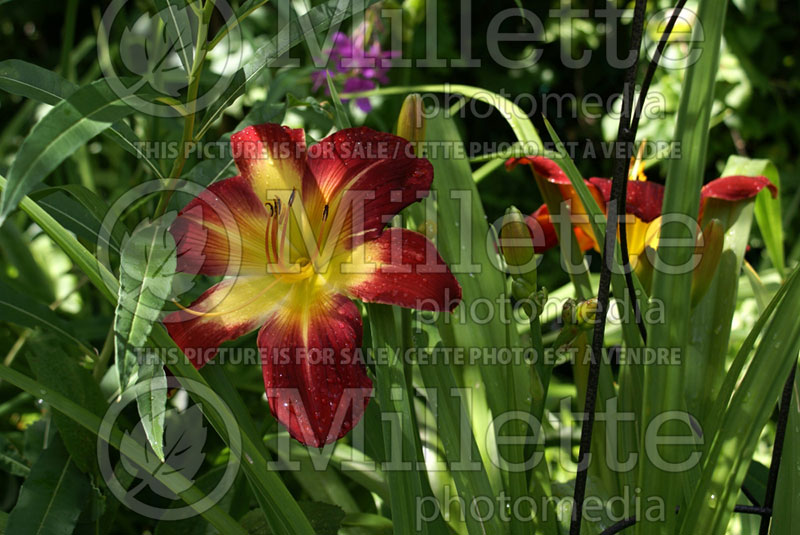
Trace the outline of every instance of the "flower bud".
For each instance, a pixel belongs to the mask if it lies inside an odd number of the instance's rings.
[[[724,229],[720,221],[713,218],[704,228],[695,248],[695,253],[701,255],[700,261],[693,271],[691,294],[691,307],[696,306],[709,289],[721,257],[724,244]]]
[[[564,305],[562,312],[562,319],[566,325],[571,325],[586,330],[593,328],[597,318],[598,302],[596,298],[592,298],[584,301],[579,302],[570,298]]]
[[[536,261],[534,249],[532,232],[524,217],[513,205],[507,211],[503,219],[500,231],[500,247],[507,264],[507,272],[515,277],[524,279],[535,288],[536,284]]]
[[[421,156],[424,148],[426,125],[422,100],[420,94],[412,93],[406,97],[401,108],[398,118],[396,130],[397,135],[409,141],[416,155]]]

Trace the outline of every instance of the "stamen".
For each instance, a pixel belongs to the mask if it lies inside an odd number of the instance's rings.
[[[322,216],[322,220],[324,223],[327,219],[329,211],[329,206],[327,203],[324,207]]]
[[[277,197],[275,199],[276,207],[276,211],[278,216],[280,216],[281,206],[281,202],[280,197],[275,196]]]
[[[271,218],[274,214],[274,210],[271,201],[267,201],[265,204],[265,207],[269,208],[269,215]]]
[[[296,190],[297,189],[293,188],[288,201],[288,206],[291,207],[294,201]]]

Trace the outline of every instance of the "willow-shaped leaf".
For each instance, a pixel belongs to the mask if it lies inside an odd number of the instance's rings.
[[[132,108],[125,103],[124,98],[116,94],[108,85],[105,80],[100,80],[78,90],[67,99],[58,103],[32,130],[21,146],[9,171],[7,186],[4,190],[0,202],[0,224],[17,205],[24,196],[29,193],[53,170],[80,147],[116,122],[133,112]]]
[[[169,47],[176,52],[187,74],[192,68],[194,54],[193,49],[197,27],[197,19],[185,2],[174,0],[155,0],[156,9],[160,10],[158,14],[164,24]],[[156,58],[163,61],[164,58]]]
[[[153,325],[158,319],[165,301],[170,293],[176,266],[175,242],[168,230],[168,222],[163,218],[153,223],[147,222],[140,225],[122,246],[120,282],[115,318],[115,353],[120,386],[123,391],[137,379],[150,381],[151,385],[137,401],[143,426],[151,445],[158,456],[163,459],[162,443],[166,394],[164,374],[161,361],[142,352]]]
[[[6,92],[48,104],[54,106],[71,96],[78,89],[77,85],[65,79],[55,72],[21,60],[12,59],[0,62],[0,88]],[[142,149],[142,143],[131,127],[123,121],[117,121],[108,130],[103,132],[103,136],[111,140],[146,164],[157,178],[165,178],[156,164]]]

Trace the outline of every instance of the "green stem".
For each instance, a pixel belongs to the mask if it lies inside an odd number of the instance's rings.
[[[207,0],[204,6],[198,29],[196,45],[196,52],[188,78],[189,84],[187,92],[185,108],[186,112],[182,136],[179,146],[179,151],[169,175],[170,178],[179,178],[186,162],[187,154],[187,145],[193,141],[194,129],[197,107],[197,99],[203,66],[208,50],[208,24],[213,13],[215,0]],[[162,194],[155,211],[155,218],[165,214],[169,201],[174,193],[174,188],[171,184]]]

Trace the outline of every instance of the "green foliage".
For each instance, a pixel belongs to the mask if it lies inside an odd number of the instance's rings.
[[[526,165],[507,173],[504,158],[539,152],[559,163],[593,220],[595,236],[605,233],[605,216],[582,177],[610,175],[612,158],[580,150],[616,137],[623,73],[601,55],[624,49],[631,22],[624,17],[614,32],[596,12],[565,25],[549,12],[561,3],[401,2],[302,2],[170,0],[127,2],[108,28],[103,2],[1,2],[3,10],[0,74],[0,531],[11,533],[281,533],[357,534],[567,534],[589,361],[569,359],[497,362],[469,355],[534,348],[536,355],[587,347],[589,336],[560,316],[566,298],[589,299],[596,291],[598,254],[581,252],[573,233],[524,280],[508,276],[496,243],[500,217],[511,204],[529,214],[544,201],[552,215],[562,211],[560,187],[532,178]],[[755,535],[760,518],[733,512],[746,501],[742,489],[764,502],[775,433],[775,400],[800,351],[800,246],[791,231],[799,224],[797,89],[800,85],[795,47],[798,13],[780,2],[694,2],[704,35],[695,43],[674,35],[653,81],[636,141],[676,142],[681,156],[666,150],[644,156],[649,181],[666,184],[663,212],[718,220],[725,233],[721,256],[702,298],[692,301],[692,273],[656,273],[649,295],[633,275],[643,313],[662,313],[640,337],[621,273],[612,275],[613,302],[626,317],[607,324],[597,403],[601,413],[616,407],[631,420],[595,424],[587,494],[603,504],[597,521],[583,521],[581,534],[597,535],[613,524],[613,514],[661,498],[667,506],[664,521],[641,516],[631,533],[678,535]],[[269,412],[260,367],[226,363],[195,370],[159,323],[179,291],[175,240],[167,228],[192,195],[172,189],[165,176],[205,188],[237,173],[229,136],[249,125],[274,122],[305,129],[308,147],[335,131],[358,125],[391,132],[405,96],[422,92],[427,121],[414,148],[434,165],[433,195],[391,222],[428,235],[461,284],[463,301],[451,316],[371,304],[363,308],[364,348],[392,357],[367,363],[376,396],[352,435],[317,451],[292,440]],[[333,69],[317,82],[327,43],[336,31],[351,35],[363,20],[383,46],[403,46],[404,57],[427,58],[434,42],[444,63],[388,69],[390,81],[370,90],[351,92],[343,82],[351,73]],[[800,418],[796,379],[770,532],[789,535],[800,520]],[[710,178],[731,175],[765,175],[780,191],[776,200],[765,190],[750,202],[700,201],[700,186]],[[106,438],[122,492],[137,490],[167,510],[194,506],[196,515],[177,521],[141,513],[118,499],[98,462],[98,449]],[[672,473],[652,463],[647,425],[671,409],[692,415],[659,428],[682,439],[655,447],[665,459],[677,462],[697,453],[698,465]],[[691,227],[665,225],[660,239],[689,238],[679,247],[658,247],[659,263],[680,264],[695,252]],[[626,350],[676,348],[681,361],[664,366],[618,360]],[[123,95],[107,81],[109,65],[120,64],[136,75],[137,92]],[[199,507],[212,493],[230,458],[242,464],[232,487],[207,508]],[[130,188],[158,179],[162,190],[118,211],[114,205]],[[661,14],[646,25],[643,50],[652,52],[664,26]],[[466,362],[424,359],[436,350],[465,351]],[[507,16],[496,30],[513,37],[495,46],[488,31],[502,9]],[[220,279],[202,274],[184,297],[189,300]],[[641,454],[635,468],[619,471],[606,460]],[[134,397],[138,403],[108,423],[105,412]],[[541,41],[530,37],[530,13],[543,19]],[[496,514],[476,519],[474,506],[488,498]],[[497,62],[498,49],[506,60],[538,59],[518,69]],[[169,111],[158,117],[137,105],[140,98]],[[672,7],[672,1],[658,0],[647,4],[647,15]],[[255,348],[253,335],[226,344],[232,349]],[[679,56],[700,49],[700,61],[688,68]],[[580,69],[566,64],[587,51],[592,59]],[[564,259],[586,268],[569,274],[560,267]],[[534,417],[497,424],[496,417],[510,414]],[[188,391],[189,380],[209,390],[208,396]],[[542,461],[515,472],[532,454]],[[516,306],[528,297],[543,309]],[[193,96],[214,97],[198,107]],[[111,205],[116,219],[105,229]],[[573,8],[597,7],[581,0]]]

